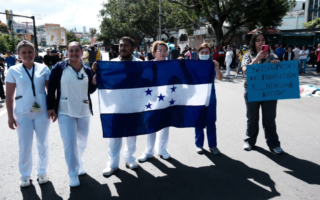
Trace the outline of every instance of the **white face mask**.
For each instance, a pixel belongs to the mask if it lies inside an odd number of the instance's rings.
[[[209,60],[210,56],[211,55],[199,55],[199,59],[202,60]]]

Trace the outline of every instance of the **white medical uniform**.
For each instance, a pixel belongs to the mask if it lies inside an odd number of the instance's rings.
[[[119,166],[120,158],[120,153],[122,145],[122,138],[109,138],[108,148],[108,152],[109,160],[107,163],[107,166],[111,168],[116,168]],[[126,137],[126,144],[123,151],[123,154],[125,162],[130,162],[135,161],[136,157],[132,154],[134,154],[136,150],[136,136],[129,136],[131,137]],[[133,56],[132,62],[133,61],[143,61]],[[112,61],[121,61],[119,57],[111,60]]]
[[[154,155],[156,149],[157,154],[161,155],[169,153],[166,151],[168,143],[169,135],[169,127],[165,128],[163,128],[163,129],[157,132],[153,133],[147,135],[146,144],[146,148],[144,152],[145,155],[152,156]]]
[[[32,152],[33,134],[35,130],[37,149],[37,156],[36,163],[38,176],[43,175],[47,173],[48,159],[48,132],[50,121],[47,114],[46,97],[45,82],[49,80],[50,71],[46,65],[35,63],[31,70],[27,70],[31,77],[34,69],[34,75],[33,79],[35,88],[36,97],[34,97],[32,86],[32,83],[27,73],[22,64],[20,64],[10,67],[7,73],[6,80],[7,83],[16,83],[16,97],[21,97],[15,101],[14,115],[16,120],[19,145],[19,170],[22,178],[30,178],[32,170]],[[41,112],[31,112],[31,109],[34,102],[41,106]]]
[[[58,113],[58,120],[60,132],[63,143],[66,162],[68,167],[68,171],[69,177],[76,177],[79,173],[84,172],[83,166],[84,162],[82,157],[87,146],[87,140],[89,132],[90,119],[91,115],[90,104],[83,101],[88,100],[88,83],[89,81],[88,76],[83,68],[77,73],[69,64],[63,71],[61,79],[61,94],[59,102]],[[78,79],[78,75],[80,78],[83,74],[84,78],[82,79]]]
[[[226,60],[227,71],[226,73],[229,77],[230,73],[230,66],[232,62],[232,59],[233,51],[227,51],[226,53],[225,62]]]

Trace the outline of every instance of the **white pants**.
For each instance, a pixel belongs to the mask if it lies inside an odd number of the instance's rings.
[[[64,147],[65,159],[68,167],[68,171],[69,177],[74,177],[78,176],[79,171],[83,166],[84,162],[83,157],[84,152],[87,146],[87,140],[89,132],[90,116],[81,118],[75,118],[64,115],[58,115],[58,119],[60,132]]]
[[[120,153],[122,145],[122,138],[109,138],[108,149],[109,162],[108,160],[107,165],[107,166],[111,168],[118,168],[120,160]],[[132,136],[130,137],[126,137],[126,144],[123,151],[123,154],[125,162],[130,162],[135,161],[136,158],[132,155],[135,153],[136,149],[136,136]]]
[[[146,144],[146,149],[143,153],[149,156],[153,156],[156,148],[156,150],[157,154],[161,155],[166,152],[167,147],[168,143],[169,135],[169,127],[167,127],[157,132],[153,133],[147,135]],[[155,141],[157,141],[156,144],[155,146]]]
[[[230,73],[230,66],[232,62],[232,60],[226,60],[226,66],[227,70],[226,75],[228,75],[229,77]]]
[[[37,169],[37,175],[39,176],[47,173],[48,159],[49,152],[48,145],[48,132],[50,124],[50,120],[49,119],[46,110],[41,112],[36,112],[25,114],[16,114],[15,116],[17,124],[17,129],[19,145],[19,170],[22,178],[26,178],[31,176],[32,168],[33,165],[32,156],[33,134],[35,130],[37,153],[36,163]]]

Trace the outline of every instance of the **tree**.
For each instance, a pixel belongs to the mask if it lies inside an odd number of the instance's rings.
[[[320,18],[315,18],[314,20],[304,23],[302,23],[305,29],[313,29],[320,28]]]
[[[102,10],[100,10],[100,15],[102,18],[102,22],[100,26],[101,34],[98,40],[109,41],[114,40],[116,41],[123,36],[137,37],[141,40],[146,37],[153,38],[155,41],[158,34],[159,26],[159,1],[151,0],[139,0],[141,1],[133,0],[122,1],[114,0],[110,0],[109,2],[104,4]],[[179,12],[179,8],[173,4],[169,3],[166,1],[162,0],[162,19],[161,24],[162,28],[162,32],[168,36],[168,30],[174,28],[178,27],[180,24],[175,15]]]
[[[80,42],[80,40],[75,36],[76,35],[71,32],[72,31],[67,31],[67,42],[69,43],[75,41]]]
[[[188,17],[179,16],[180,19],[184,19],[184,25],[187,29],[189,33],[194,29],[204,25],[208,25],[212,27],[215,33],[216,39],[216,47],[227,38],[229,34],[234,32],[239,28],[244,25],[252,29],[258,27],[274,27],[280,25],[283,17],[290,9],[291,7],[295,5],[295,0],[167,0],[170,2],[180,6]],[[224,33],[222,29],[226,21],[230,24],[228,32]],[[191,24],[193,26],[187,26]]]
[[[93,39],[97,32],[98,31],[94,28],[92,28],[91,30],[90,28],[91,41],[91,45],[93,43]]]

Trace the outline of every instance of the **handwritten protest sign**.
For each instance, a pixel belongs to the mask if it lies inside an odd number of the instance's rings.
[[[249,102],[260,101],[274,100],[283,99],[291,99],[300,98],[299,80],[298,67],[298,61],[294,60],[295,61],[290,61],[280,62],[277,64],[268,63],[260,64],[247,65],[247,80],[248,100]]]

